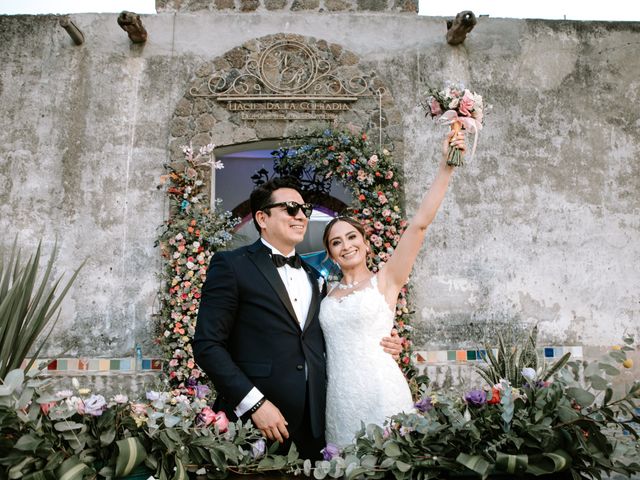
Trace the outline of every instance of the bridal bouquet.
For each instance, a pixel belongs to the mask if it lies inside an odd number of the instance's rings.
[[[463,84],[454,84],[440,90],[429,87],[427,92],[428,98],[424,106],[427,111],[426,115],[437,119],[440,123],[451,125],[451,130],[456,133],[464,128],[474,134],[474,142],[472,150],[472,157],[475,152],[478,133],[482,127],[484,106],[482,96],[465,88]],[[447,165],[458,166],[463,165],[463,152],[456,147],[450,146],[447,161]]]

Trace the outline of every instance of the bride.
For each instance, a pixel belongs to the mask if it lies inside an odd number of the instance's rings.
[[[414,405],[408,384],[396,362],[378,347],[379,340],[392,328],[396,303],[401,289],[407,281],[424,239],[426,231],[434,218],[446,192],[453,170],[445,161],[450,143],[465,151],[464,134],[451,132],[443,143],[443,157],[434,181],[425,195],[417,212],[410,222],[392,255],[376,275],[367,268],[367,258],[370,248],[363,226],[356,220],[348,217],[335,217],[325,228],[323,242],[329,256],[342,269],[342,280],[332,288],[321,304],[320,321],[327,347],[327,372],[326,441],[341,447],[352,442],[362,422],[382,425],[386,417],[399,413],[413,411]]]

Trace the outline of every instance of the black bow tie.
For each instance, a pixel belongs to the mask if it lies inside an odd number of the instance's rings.
[[[300,256],[296,253],[294,256],[286,257],[282,255],[276,254],[272,254],[272,260],[274,264],[277,268],[281,267],[285,265],[288,265],[294,268],[301,268],[302,265]]]

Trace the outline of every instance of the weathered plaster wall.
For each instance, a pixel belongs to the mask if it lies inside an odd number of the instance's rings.
[[[152,321],[160,262],[154,239],[167,211],[163,195],[156,187],[168,155],[170,119],[199,66],[252,39],[278,33],[293,33],[323,39],[352,51],[388,85],[402,118],[406,198],[410,213],[433,176],[442,128],[427,121],[418,105],[427,82],[437,86],[449,79],[464,81],[493,105],[480,138],[477,154],[456,176],[413,275],[419,348],[444,348],[475,345],[486,335],[539,322],[543,339],[549,343],[597,346],[616,343],[623,331],[639,334],[640,300],[640,194],[639,137],[640,65],[637,52],[640,36],[639,23],[595,23],[482,19],[461,47],[450,47],[444,40],[444,20],[391,12],[346,13],[267,11],[240,14],[237,10],[163,13],[142,18],[150,36],[145,46],[132,45],[111,14],[73,16],[87,42],[76,48],[53,16],[0,17],[0,224],[6,245],[17,235],[27,250],[43,237],[49,250],[57,237],[60,247],[56,273],[70,272],[86,257],[87,263],[65,304],[48,353],[55,355],[68,348],[71,355],[131,355],[134,343],[142,343],[146,352],[152,348]]]

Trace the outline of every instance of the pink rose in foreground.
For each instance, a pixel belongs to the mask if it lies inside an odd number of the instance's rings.
[[[471,111],[473,109],[475,102],[473,96],[469,90],[465,90],[464,95],[460,100],[459,107],[459,111],[462,115],[467,116],[471,116]]]
[[[216,418],[216,414],[211,408],[207,406],[202,409],[198,415],[198,423],[205,426],[209,426]]]
[[[146,414],[147,409],[147,405],[142,403],[135,403],[131,404],[131,409],[134,414],[138,415],[142,415]]]
[[[225,413],[221,411],[217,413],[216,412],[213,424],[218,427],[218,432],[222,433],[226,432],[228,429],[229,421]]]
[[[42,412],[44,415],[48,415],[50,409],[56,405],[56,402],[48,402],[46,403],[40,404],[40,408]]]

